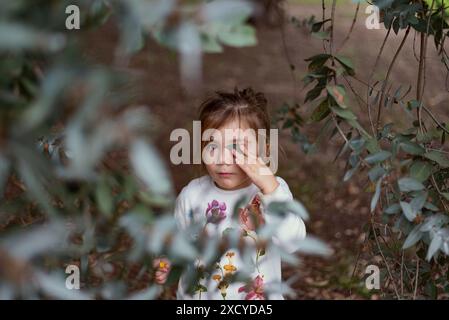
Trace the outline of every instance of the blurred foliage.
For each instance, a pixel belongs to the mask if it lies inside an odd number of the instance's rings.
[[[358,173],[368,180],[367,191],[373,194],[370,206],[371,216],[366,226],[366,240],[363,247],[369,247],[372,255],[382,267],[383,296],[390,298],[412,298],[421,297],[436,298],[439,293],[449,294],[448,262],[449,250],[449,190],[447,184],[449,161],[445,144],[449,128],[442,120],[443,116],[434,113],[424,102],[426,55],[432,46],[439,57],[444,71],[449,72],[445,42],[449,29],[447,21],[447,5],[442,1],[381,0],[372,2],[379,7],[379,18],[385,29],[385,37],[375,61],[373,70],[363,79],[349,58],[338,54],[350,37],[361,3],[357,4],[352,27],[339,48],[334,41],[334,30],[338,22],[335,18],[336,2],[334,1],[321,22],[314,17],[301,21],[294,17],[290,20],[297,28],[305,28],[323,42],[324,51],[306,59],[309,67],[303,81],[308,90],[304,101],[314,109],[306,116],[298,104],[286,104],[278,111],[278,120],[285,129],[290,131],[293,138],[306,153],[319,152],[317,146],[323,138],[331,139],[339,135],[343,141],[336,158],[345,157],[347,164],[342,176],[345,182]],[[419,65],[415,87],[395,83],[390,78],[394,66],[403,53],[402,48],[410,32],[416,32],[415,37],[420,40],[417,55]],[[379,60],[392,33],[401,34],[402,38],[384,76],[375,82],[372,74],[381,72]],[[315,142],[311,142],[301,129],[306,125],[316,125],[324,123]],[[404,129],[399,122],[386,123],[381,113],[397,114],[409,125]],[[354,91],[353,80],[366,87],[366,94]],[[360,115],[356,115],[355,108],[349,104],[353,101],[358,103]],[[414,99],[407,98],[413,89],[417,92]],[[433,38],[433,46],[427,41]],[[354,94],[352,101],[349,93]]]
[[[148,36],[179,53],[181,77],[187,87],[200,80],[201,57],[204,52],[220,52],[225,45],[241,47],[256,44],[255,29],[246,22],[254,8],[253,3],[238,0],[194,1],[156,0],[32,0],[0,1],[0,193],[0,299],[26,298],[103,299],[151,299],[171,296],[163,290],[175,283],[182,271],[189,271],[191,289],[199,275],[191,268],[196,257],[206,257],[211,267],[228,246],[236,243],[239,235],[231,230],[224,237],[204,235],[199,238],[192,237],[201,227],[195,224],[183,233],[178,231],[172,212],[175,197],[170,177],[151,140],[155,121],[146,106],[133,106],[130,85],[141,79],[125,64],[130,57],[141,50]],[[107,22],[115,24],[120,35],[113,65],[93,64],[83,53],[88,33]],[[166,288],[153,282],[153,258],[167,256],[173,265]],[[66,267],[72,263],[80,268],[81,290],[66,289]],[[65,26],[68,5],[76,5],[80,10],[80,29],[67,30]],[[285,214],[286,209],[304,216],[303,210],[294,202],[287,207],[277,206],[266,214]],[[327,252],[325,246],[317,240],[303,242],[303,251]],[[276,246],[270,242],[275,225],[263,231],[268,246]],[[296,265],[298,259],[285,253],[286,260]]]

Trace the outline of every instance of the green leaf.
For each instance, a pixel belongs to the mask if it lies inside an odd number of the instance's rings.
[[[311,35],[316,38],[320,40],[324,40],[329,38],[329,32],[325,31],[321,31],[319,32],[312,32]]]
[[[430,163],[423,161],[414,161],[410,168],[410,176],[417,180],[418,181],[423,182],[427,180],[431,174],[432,172],[432,166]]]
[[[379,165],[377,165],[371,169],[368,173],[369,179],[373,182],[377,181],[378,179],[386,173],[386,170],[382,167]]]
[[[425,159],[426,158],[429,159],[438,163],[441,167],[445,168],[449,167],[449,159],[446,158],[443,154],[443,153],[436,151],[431,151],[424,154]]]
[[[244,25],[234,25],[228,29],[218,33],[218,37],[223,44],[235,47],[239,47],[252,46],[257,44],[256,34],[255,30],[252,26]]]
[[[427,190],[422,192],[419,192],[411,201],[410,203],[411,207],[414,212],[420,212],[424,205],[426,201],[428,194]]]
[[[309,72],[313,72],[321,68],[331,56],[328,54],[319,54],[315,55],[304,60],[307,62],[310,61],[308,68]]]
[[[401,210],[401,206],[397,203],[390,205],[386,210],[385,208],[384,213],[388,214],[390,215],[399,213]]]
[[[81,290],[68,290],[66,286],[66,279],[65,274],[54,272],[48,274],[40,271],[36,271],[34,275],[34,280],[42,292],[49,297],[60,300],[64,299],[69,300],[88,300],[93,298],[89,295]]]
[[[414,245],[415,244],[422,238],[423,234],[424,233],[419,230],[420,229],[420,225],[416,225],[411,231],[404,242],[402,249],[406,249]]]
[[[324,87],[318,84],[314,87],[314,88],[308,91],[305,98],[305,102],[309,101],[309,100],[311,101],[317,98],[321,93],[324,88]]]
[[[154,300],[158,298],[162,291],[162,287],[159,285],[153,285],[148,288],[137,292],[132,294],[128,299],[129,300]],[[173,272],[173,268],[170,273],[171,275]],[[167,279],[167,283],[169,282]]]
[[[424,206],[427,209],[431,211],[434,211],[435,212],[439,211],[439,208],[432,203],[430,202],[426,202]]]
[[[248,2],[244,1],[228,0],[216,0],[214,1],[207,1],[202,7],[202,17],[205,21],[210,22],[221,22],[231,24],[239,24],[244,23],[254,10],[253,6]],[[176,1],[158,1],[164,4],[166,3],[170,3],[174,6],[176,5]],[[150,1],[152,7],[155,7],[154,1]]]
[[[308,236],[306,238],[301,240],[298,244],[297,249],[298,252],[315,255],[330,256],[333,252],[333,250],[327,244],[320,240],[314,237]]]
[[[403,151],[413,155],[421,155],[425,153],[425,149],[421,146],[418,144],[411,142],[404,142],[400,144],[400,145]]]
[[[349,58],[342,56],[338,55],[334,57],[336,58],[336,60],[342,65],[347,73],[352,76],[355,75],[354,67],[352,62]]]
[[[314,23],[313,22],[312,28],[312,32],[319,32],[319,31],[325,23],[331,20],[332,19],[325,19],[325,20]]]
[[[370,211],[373,212],[376,206],[380,196],[381,189],[381,185],[382,179],[380,178],[377,182],[375,192],[372,198],[370,207]]]
[[[219,53],[223,52],[223,48],[218,41],[217,38],[208,34],[201,34],[201,38],[202,50],[207,53]]]
[[[441,213],[436,213],[438,214],[431,215],[426,218],[424,223],[421,226],[420,230],[423,232],[428,232],[432,230],[433,229],[439,229],[445,224],[449,222],[449,217]]]
[[[346,106],[344,102],[345,94],[346,94],[345,91],[344,87],[341,85],[327,85],[326,88],[328,92],[339,106],[344,109],[346,108]]]
[[[174,238],[173,242],[172,242],[170,247],[170,251],[169,251],[171,255],[177,258],[188,260],[193,260],[198,254],[196,247],[193,246],[190,242],[186,240],[182,233],[177,233]]]
[[[359,164],[357,164],[357,166],[348,170],[345,174],[343,180],[345,182],[349,180],[354,174],[357,170],[359,166]]]
[[[430,244],[427,252],[426,259],[428,261],[432,260],[431,259],[439,249],[443,241],[442,237],[437,234],[435,234]]]
[[[378,163],[384,161],[389,158],[390,158],[392,154],[388,151],[383,150],[379,152],[376,152],[378,153],[368,155],[364,160],[370,164]]]
[[[415,220],[417,213],[413,211],[413,210],[410,204],[406,202],[401,201],[400,204],[403,213],[407,219],[408,220],[412,222]]]
[[[273,201],[269,204],[267,209],[268,213],[278,214],[279,215],[284,216],[288,213],[291,212],[296,214],[300,216],[302,219],[307,220],[309,219],[309,215],[306,209],[302,204],[302,203],[296,200],[292,200],[288,201]]]
[[[25,50],[37,50],[56,51],[61,49],[66,44],[66,38],[61,34],[50,34],[42,32],[37,28],[23,24],[17,24],[1,22],[0,25],[0,50],[16,51]]]
[[[316,107],[312,114],[310,118],[310,120],[314,122],[318,122],[327,117],[327,116],[330,112],[328,101],[329,100],[325,99]]]
[[[421,190],[425,188],[423,184],[415,179],[413,178],[406,177],[404,178],[399,179],[398,184],[400,191],[405,192],[413,191],[417,191]]]
[[[172,187],[170,178],[168,176],[165,166],[155,148],[150,144],[142,140],[137,140],[132,144],[130,152],[131,163],[136,174],[149,188],[153,192],[157,194],[166,195],[170,193]]]
[[[333,111],[340,117],[344,119],[351,120],[356,120],[357,118],[350,109],[343,109],[339,107],[331,107],[332,111]]]
[[[95,191],[96,198],[99,208],[100,212],[107,216],[111,216],[112,215],[113,207],[113,199],[110,188],[105,180],[106,179],[101,179]]]

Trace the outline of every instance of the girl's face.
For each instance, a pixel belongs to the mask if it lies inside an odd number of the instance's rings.
[[[203,151],[203,157],[210,157],[212,163],[208,164],[205,160],[205,166],[210,176],[219,187],[226,190],[236,190],[250,185],[251,181],[244,171],[237,165],[231,151],[232,148],[241,143],[243,138],[241,134],[242,130],[244,131],[249,128],[246,123],[239,122],[237,118],[228,122],[211,134],[211,141],[207,143]]]

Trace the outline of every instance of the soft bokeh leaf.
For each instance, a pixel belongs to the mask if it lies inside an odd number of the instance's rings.
[[[402,192],[417,191],[422,190],[425,188],[423,184],[415,179],[409,177],[405,177],[400,179],[399,178],[398,183],[399,188]]]
[[[162,162],[153,146],[143,140],[136,140],[131,147],[130,156],[132,165],[136,174],[146,185],[153,192],[157,194],[169,194],[171,191],[171,181]]]
[[[301,240],[302,241],[298,244],[298,248],[297,250],[298,252],[307,254],[312,255],[328,256],[332,254],[333,253],[333,249],[327,245],[327,244],[315,237],[309,236],[308,235],[305,239]]]
[[[403,244],[403,249],[406,249],[414,245],[415,244],[422,238],[423,234],[420,230],[421,225],[416,225],[408,235]]]
[[[33,50],[39,50],[56,51],[62,49],[66,42],[66,38],[61,34],[51,34],[39,31],[32,27],[14,23],[0,22],[0,51],[10,51]]]

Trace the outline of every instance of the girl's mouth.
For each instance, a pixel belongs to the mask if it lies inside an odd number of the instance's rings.
[[[224,172],[220,172],[217,174],[221,177],[229,177],[233,175],[233,173]]]

